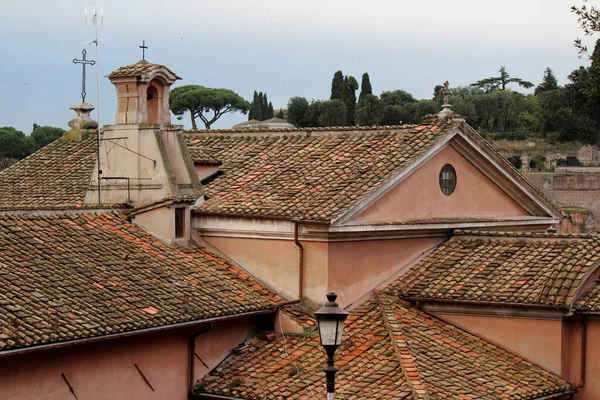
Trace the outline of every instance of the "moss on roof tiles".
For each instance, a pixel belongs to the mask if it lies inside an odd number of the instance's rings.
[[[125,221],[117,214],[65,214],[61,215],[0,215],[0,351],[51,343],[106,335],[248,312],[273,309],[280,298],[240,270],[218,257],[196,246],[181,248],[166,245],[142,230]]]
[[[459,232],[425,257],[387,288],[386,292],[407,298],[438,299],[461,301],[479,301],[543,305],[570,308],[584,279],[600,262],[600,238],[593,235],[576,235],[517,233]]]
[[[336,397],[343,399],[419,399],[474,398],[489,400],[502,398],[526,400],[573,389],[571,385],[560,377],[480,338],[455,327],[411,306],[407,302],[379,292],[376,299],[366,301],[351,312],[345,324],[344,339],[336,354],[336,364],[340,369],[336,378]],[[325,358],[318,336],[308,333],[298,336],[276,336],[256,337],[248,340],[197,385],[195,393],[208,393],[246,399],[297,399],[324,398],[324,377],[321,369]]]
[[[82,207],[97,158],[96,145],[96,137],[93,136],[80,142],[75,142],[60,138],[41,149],[23,160],[0,172],[0,210],[62,209]]]
[[[451,120],[440,127],[433,125],[368,128],[335,128],[308,130],[284,130],[285,132],[246,133],[242,132],[186,134],[187,143],[195,163],[206,162],[202,154],[210,154],[214,159],[222,161],[223,175],[206,186],[208,200],[199,207],[198,212],[210,214],[270,216],[288,218],[298,218],[317,221],[329,221],[339,216],[379,187],[433,146],[442,137],[460,124],[463,120]]]

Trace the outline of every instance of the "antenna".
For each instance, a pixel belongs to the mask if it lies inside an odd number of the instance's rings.
[[[92,7],[92,12],[89,18],[90,22],[94,25],[95,31],[95,39],[89,43],[91,44],[95,44],[96,50],[96,75],[97,97],[97,117],[98,121],[97,136],[97,166],[98,172],[97,176],[98,190],[98,204],[102,204],[101,195],[101,177],[102,173],[101,169],[100,150],[101,145],[100,130],[100,99],[99,80],[100,82],[99,73],[99,51],[98,28],[98,24],[103,25],[103,8],[100,6],[100,13],[98,13],[95,7]],[[85,25],[87,25],[88,18],[87,7],[84,7],[85,19]]]

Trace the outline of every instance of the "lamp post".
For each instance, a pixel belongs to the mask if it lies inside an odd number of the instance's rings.
[[[334,400],[335,374],[340,369],[334,366],[334,355],[337,347],[341,345],[344,323],[349,313],[342,309],[335,300],[337,299],[337,294],[331,292],[327,294],[328,302],[319,310],[314,314],[317,320],[319,331],[321,344],[325,349],[327,356],[327,364],[324,370],[326,374],[327,400]]]

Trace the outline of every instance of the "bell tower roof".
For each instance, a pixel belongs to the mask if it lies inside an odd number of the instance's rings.
[[[123,66],[114,71],[107,76],[111,81],[116,78],[144,78],[149,79],[153,78],[153,75],[160,75],[170,84],[174,83],[177,80],[183,79],[180,77],[164,65],[151,63],[144,59],[142,59],[136,63],[129,65]]]

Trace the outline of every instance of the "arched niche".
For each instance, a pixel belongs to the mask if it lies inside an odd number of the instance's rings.
[[[155,85],[149,84],[146,92],[147,108],[147,122],[151,124],[155,124],[159,123],[159,91]]]

